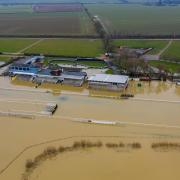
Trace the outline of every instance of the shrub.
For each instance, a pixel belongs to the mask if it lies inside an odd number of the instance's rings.
[[[25,164],[27,170],[31,169],[32,168],[36,166],[34,165],[36,165],[34,161],[30,159],[29,158],[26,162],[26,166]]]
[[[114,143],[108,143],[107,142],[106,147],[111,148],[118,148],[120,146],[118,144]]]

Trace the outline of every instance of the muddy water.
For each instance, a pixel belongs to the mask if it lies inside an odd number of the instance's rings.
[[[150,180],[154,179],[167,180],[171,179],[176,180],[180,179],[180,173],[177,168],[180,164],[180,159],[179,152],[170,152],[166,153],[162,152],[154,152],[149,148],[148,144],[143,143],[143,145],[148,147],[142,147],[145,149],[134,151],[121,151],[105,149],[96,149],[85,151],[69,153],[61,155],[54,159],[47,161],[40,166],[34,173],[31,177],[31,179],[36,180],[47,180],[52,179],[56,180],[61,178],[69,180],[74,179],[85,180],[83,179],[90,180],[92,179],[97,180],[102,179],[106,180],[115,179],[115,180],[124,179],[128,180],[133,179],[143,179]]]
[[[152,142],[166,141],[173,142],[171,141],[180,142],[180,104],[171,102],[161,102],[137,100],[116,100],[107,98],[97,98],[88,96],[91,92],[81,88],[72,89],[68,87],[63,87],[63,94],[61,87],[59,93],[55,97],[52,93],[32,92],[29,90],[35,89],[30,86],[16,86],[9,84],[1,79],[0,83],[0,87],[16,88],[17,90],[0,89],[0,109],[15,108],[18,110],[28,110],[39,111],[43,105],[49,102],[56,102],[59,106],[54,118],[46,118],[38,117],[32,120],[23,119],[8,117],[0,117],[0,140],[1,144],[0,153],[0,170],[4,168],[21,151],[28,146],[60,138],[75,136],[81,136],[81,138],[77,138],[49,143],[40,146],[36,146],[26,151],[0,176],[0,180],[20,180],[21,176],[24,171],[24,166],[27,159],[32,158],[43,151],[46,146],[57,146],[67,144],[72,144],[74,140],[86,139],[89,136],[99,136],[95,139],[107,142],[111,136],[117,136],[113,141],[133,142],[137,141],[144,145],[142,149],[136,152],[115,152],[111,150],[104,149],[100,150],[93,149],[92,151],[82,152],[76,152],[63,155],[44,163],[33,173],[31,178],[35,180],[64,179],[70,180],[71,179],[102,179],[106,180],[111,179],[127,179],[125,180],[137,179],[180,180],[179,166],[180,166],[179,152],[153,152],[150,147]],[[164,83],[154,82],[150,85],[146,82],[139,89],[134,81],[129,87],[127,91],[136,94],[135,98],[141,98],[164,99],[172,101],[180,101],[180,88],[170,83]],[[102,120],[113,120],[134,123],[142,123],[161,124],[169,126],[177,126],[172,128],[171,127],[161,128],[154,126],[133,125],[129,124],[117,127],[109,126],[92,125],[72,122],[65,119],[65,117],[86,118],[90,118]],[[56,89],[57,92],[57,87],[47,87],[43,88]],[[114,96],[114,93],[105,92],[109,95]],[[96,94],[101,92],[92,91]],[[76,92],[76,95],[69,94]],[[109,136],[103,139],[102,136]],[[10,100],[15,102],[8,103]]]
[[[120,96],[122,92],[123,93],[129,93],[133,94],[137,97],[159,98],[162,99],[180,99],[180,87],[177,87],[174,83],[168,82],[163,82],[155,81],[148,83],[150,82],[140,82],[141,83],[141,87],[137,87],[139,82],[132,81],[131,80],[128,87],[125,91],[121,92],[115,92],[103,91],[99,90],[87,89],[87,84],[86,84],[82,87],[74,87],[66,85],[46,84],[41,85],[39,88],[48,89],[52,90],[54,93],[58,95],[62,93],[76,93],[93,96],[109,97],[116,96]],[[30,82],[24,82],[16,80],[15,80],[11,82],[13,85],[34,87],[36,85]]]

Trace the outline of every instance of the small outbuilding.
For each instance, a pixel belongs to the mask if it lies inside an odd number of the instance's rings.
[[[88,87],[90,88],[97,89],[101,89],[117,91],[125,89],[128,85],[128,78],[129,80],[128,76],[122,75],[116,75],[100,74],[96,74],[96,75],[89,77],[88,82]]]

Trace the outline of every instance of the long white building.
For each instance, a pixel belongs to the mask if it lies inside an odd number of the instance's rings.
[[[94,75],[88,78],[88,87],[90,88],[97,89],[101,89],[117,91],[125,89],[128,85],[128,81],[129,77],[124,75],[115,75],[101,74],[97,74],[95,75]]]

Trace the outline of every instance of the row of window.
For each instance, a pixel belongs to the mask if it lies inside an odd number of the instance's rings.
[[[23,68],[21,67],[11,67],[12,70],[27,71],[31,70],[29,69],[31,68],[26,67],[28,68],[24,67]]]

